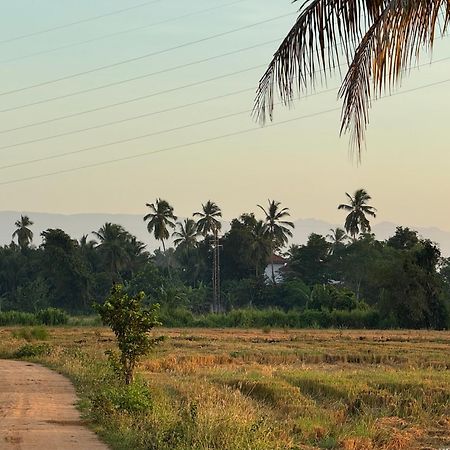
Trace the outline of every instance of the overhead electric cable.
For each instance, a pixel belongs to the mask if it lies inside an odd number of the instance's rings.
[[[53,172],[2,182],[0,182],[0,185],[4,185],[16,183],[22,181],[27,181],[75,171],[129,160],[178,149],[190,147],[196,145],[215,141],[226,138],[240,135],[262,130],[260,126],[229,133],[222,135],[172,146],[159,149],[134,155],[130,155],[125,157],[90,164],[73,168],[60,170]],[[337,111],[341,108],[335,108],[326,111],[322,111],[317,113],[305,116],[302,116],[268,125],[264,128],[271,128],[302,119]]]
[[[98,15],[82,19],[72,22],[64,24],[38,31],[25,34],[2,40],[0,40],[0,44],[3,44],[35,36],[44,34],[78,25],[80,24],[97,20],[107,17],[122,14],[126,12],[144,7],[161,1],[162,0],[152,0],[146,2],[135,5],[129,7]]]
[[[246,129],[213,137],[172,146],[128,156],[99,162],[67,169],[60,170],[43,174],[0,182],[0,186],[52,176],[105,165],[143,157],[174,150],[185,148],[204,143],[215,141],[226,138],[249,133],[261,130],[260,126]],[[267,125],[265,128],[270,128],[300,120],[339,111],[342,108],[334,108],[290,119]],[[379,98],[386,98],[401,95],[444,84],[450,82],[450,78],[447,79],[423,85],[403,91],[388,95],[385,95]]]
[[[7,132],[15,131],[34,126],[51,123],[69,118],[77,117],[83,115],[104,110],[115,107],[136,102],[160,95],[204,84],[247,72],[265,67],[265,63],[260,65],[254,66],[236,71],[214,77],[191,83],[173,88],[171,88],[161,91],[152,92],[152,93],[136,97],[126,100],[90,109],[53,118],[5,130],[0,131],[0,135]]]
[[[91,43],[117,36],[147,29],[157,26],[187,18],[204,13],[213,11],[244,2],[249,0],[238,0],[195,11],[182,15],[170,18],[144,25],[110,33],[89,39],[44,50],[4,60],[0,60],[0,65],[9,63],[42,55],[52,53],[58,51],[76,47],[82,45]]]
[[[133,77],[86,89],[48,98],[25,104],[0,110],[0,113],[10,112],[21,109],[71,97],[104,89],[128,83],[158,75],[170,72],[218,59],[233,55],[271,44],[279,41],[279,39],[272,40],[220,54],[187,63],[156,71]]]
[[[34,159],[6,165],[0,166],[0,170],[27,165],[39,162],[62,158],[63,157],[108,147],[115,145],[131,142],[159,135],[166,134],[185,129],[237,116],[251,113],[253,109],[250,109],[231,113],[191,123],[167,129],[152,132],[119,140],[78,149]],[[333,88],[310,94],[315,96],[337,90],[337,88]],[[6,148],[0,146],[0,150]]]
[[[66,80],[75,78],[107,69],[116,67],[152,57],[197,44],[228,35],[281,19],[292,15],[292,13],[277,16],[247,25],[229,30],[192,41],[187,42],[160,50],[155,51],[109,64],[86,70],[50,80],[3,92],[0,93],[0,96],[8,95],[44,86]]]
[[[254,90],[254,87],[252,87],[216,96],[177,106],[135,116],[85,128],[75,130],[51,136],[0,147],[0,150],[26,144],[82,132],[117,124],[145,117],[156,115],[181,109],[201,104]],[[148,98],[148,95],[135,98],[128,101],[120,102],[80,112],[41,121],[27,124],[21,126],[8,129],[0,130],[0,134],[4,134],[45,124],[53,123],[53,122],[86,114],[114,107]],[[430,62],[403,69],[406,71],[415,68],[420,68],[449,60],[450,57],[446,57]],[[218,78],[224,78],[252,70],[263,66],[256,66],[242,71],[234,72],[224,75]],[[201,84],[217,80],[217,78],[203,80],[199,83]],[[149,94],[151,96],[168,92],[162,91],[158,93]],[[183,87],[192,87],[190,85]],[[174,88],[177,90],[181,88]]]

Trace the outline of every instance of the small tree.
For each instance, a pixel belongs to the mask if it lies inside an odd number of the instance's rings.
[[[156,318],[156,313],[159,306],[153,306],[152,309],[146,310],[142,309],[142,302],[145,295],[142,291],[137,296],[130,296],[124,292],[123,285],[114,285],[109,296],[106,299],[103,305],[95,305],[95,309],[99,313],[104,324],[109,326],[113,331],[117,339],[120,352],[120,364],[125,383],[130,384],[133,380],[135,368],[141,357],[147,354],[155,344],[157,340],[151,338],[148,334],[155,326],[160,325]]]

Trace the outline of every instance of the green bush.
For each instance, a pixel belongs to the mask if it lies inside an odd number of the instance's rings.
[[[136,380],[127,385],[118,385],[106,387],[99,392],[93,395],[91,400],[93,409],[95,413],[103,415],[108,415],[116,411],[131,413],[140,413],[148,411],[152,408],[152,401],[151,394],[146,384],[140,380]]]
[[[69,318],[68,314],[64,311],[60,309],[54,308],[47,308],[39,311],[36,315],[38,322],[48,326],[63,325],[67,324],[69,322]]]
[[[24,339],[28,341],[37,340],[46,340],[49,338],[49,334],[47,330],[41,327],[34,327],[32,328],[24,328],[12,331],[12,336],[17,339]]]
[[[121,374],[126,385],[130,384],[133,380],[135,368],[138,363],[140,358],[148,353],[158,340],[150,338],[148,334],[154,327],[161,324],[156,319],[156,315],[159,305],[155,305],[150,309],[142,309],[142,303],[146,294],[142,292],[132,297],[126,293],[122,285],[113,285],[110,295],[106,299],[103,305],[95,305],[95,309],[99,314],[104,324],[110,326],[116,337],[118,346],[120,351],[120,364],[122,372]]]
[[[21,347],[13,354],[14,358],[29,358],[47,355],[51,354],[51,349],[50,345],[46,344],[26,344]]]
[[[37,325],[38,321],[35,314],[23,312],[15,311],[0,312],[0,326],[21,325]]]

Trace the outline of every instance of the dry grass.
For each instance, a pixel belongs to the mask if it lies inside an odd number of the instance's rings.
[[[450,333],[421,331],[273,330],[193,330],[161,329],[156,331],[167,338],[140,366],[140,374],[149,382],[154,406],[146,414],[135,415],[117,412],[107,417],[93,415],[107,439],[118,449],[208,449],[235,450],[316,449],[320,448],[354,450],[439,449],[450,445]],[[71,376],[85,401],[85,410],[89,411],[92,392],[101,389],[102,377],[106,370],[104,351],[114,347],[113,335],[105,328],[51,328],[46,341],[53,349],[50,355],[42,355],[39,359]],[[6,356],[10,355],[26,342],[12,328],[2,328],[0,332],[0,351]]]

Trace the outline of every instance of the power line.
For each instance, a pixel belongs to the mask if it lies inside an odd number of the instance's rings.
[[[86,89],[41,100],[21,105],[0,110],[0,113],[10,112],[59,100],[96,91],[123,84],[136,81],[158,75],[174,71],[188,67],[207,62],[251,50],[271,44],[279,41],[279,39],[274,39],[276,40],[267,41],[243,48],[220,54],[183,64],[137,76]],[[409,70],[412,68],[418,68],[449,60],[450,60],[450,56],[433,61],[432,63],[427,63],[406,69]],[[344,66],[344,64],[340,64],[338,67]],[[324,70],[319,70],[320,72]]]
[[[54,101],[92,92],[136,81],[158,75],[178,70],[184,68],[207,62],[247,51],[274,43],[280,40],[276,39],[231,51],[183,64],[160,70],[129,78],[94,87],[57,96],[21,105],[0,110],[0,113],[9,112]]]
[[[119,106],[132,103],[167,93],[175,92],[183,89],[198,86],[210,82],[215,81],[240,74],[265,67],[265,63],[260,65],[254,66],[222,75],[187,84],[173,88],[155,92],[123,101],[94,108],[49,119],[13,128],[0,131],[0,134],[19,130],[40,125],[47,124],[62,120],[100,111]]]
[[[99,15],[89,17],[65,24],[42,30],[2,40],[0,40],[0,44],[3,44],[35,36],[44,34],[78,25],[80,24],[97,20],[107,17],[116,15],[133,10],[141,8],[158,2],[162,0],[153,0],[142,3],[129,7],[117,10]]]
[[[171,128],[148,133],[119,140],[78,149],[34,159],[2,166],[0,166],[0,170],[23,166],[45,161],[57,159],[76,154],[84,153],[90,151],[135,141],[159,135],[166,134],[185,129],[214,122],[225,119],[251,113],[252,109],[230,113],[212,118],[206,119],[201,121],[190,123],[184,125]],[[323,90],[310,95],[318,95],[334,91],[338,88]]]
[[[254,87],[244,89],[216,96],[177,106],[139,115],[113,121],[102,124],[80,129],[43,138],[44,139],[50,139],[54,137],[61,137],[67,135],[96,129],[129,121],[160,114],[177,110],[182,109],[201,104],[246,92],[254,91]],[[20,127],[0,131],[0,134],[4,134],[10,132],[27,128],[39,125],[43,123],[50,123],[47,121],[24,125]],[[17,145],[22,145],[34,142],[34,140],[32,141],[23,142]],[[0,148],[7,148],[7,146]]]
[[[24,91],[75,78],[107,69],[116,67],[152,57],[204,42],[255,27],[263,24],[272,22],[293,15],[290,13],[267,19],[247,25],[229,30],[192,41],[187,42],[174,46],[160,50],[144,54],[136,57],[130,58],[113,63],[86,70],[50,80],[7,91],[0,93],[0,96],[3,96]]]
[[[11,184],[23,181],[27,181],[75,171],[124,161],[151,155],[193,146],[199,144],[211,142],[226,138],[240,135],[261,130],[259,126],[222,135],[173,146],[129,156],[90,164],[73,168],[60,170],[53,172],[2,182],[0,182],[0,185],[4,185]],[[299,120],[303,118],[312,117],[315,115],[321,115],[332,112],[339,111],[341,108],[335,108],[326,111],[322,111],[313,115],[302,116],[268,125],[264,128],[271,128]]]
[[[0,185],[5,185],[42,178],[48,177],[52,176],[105,165],[143,157],[189,147],[196,145],[215,141],[226,138],[258,131],[262,128],[254,127],[213,137],[172,146],[128,156],[79,166],[72,168],[60,170],[43,174],[0,182]],[[290,119],[267,125],[265,128],[270,128],[293,122],[334,112],[340,111],[342,108],[333,108],[326,110]],[[381,97],[379,98],[384,98],[401,95],[412,92],[444,84],[450,82],[450,78],[440,81],[431,83]]]
[[[147,117],[178,110],[239,94],[242,93],[253,91],[254,87],[243,89],[224,94],[203,99],[189,103],[148,113],[146,113],[93,126],[70,131],[62,133],[4,146],[0,147],[0,150],[47,140],[101,128]],[[4,134],[57,121],[97,111],[148,98],[148,95],[145,95],[129,100],[112,104],[89,110],[32,123],[10,129],[0,130],[0,134]],[[430,63],[426,63],[403,69],[406,71],[415,68],[420,68],[442,62],[450,59],[450,57],[436,60]],[[256,66],[242,71],[234,72],[218,77],[224,78],[252,70],[264,66]],[[215,78],[203,80],[198,83],[202,84],[219,79]],[[156,93],[148,94],[152,96],[167,93],[167,91],[161,91]],[[190,87],[193,85],[187,85],[173,89],[177,90],[186,87]],[[243,48],[237,51],[243,51]],[[250,47],[245,48],[250,49]]]
[[[157,26],[176,21],[191,17],[196,15],[213,11],[244,2],[249,0],[237,0],[225,4],[217,5],[213,7],[203,9],[195,11],[182,15],[170,18],[144,25],[106,34],[89,39],[69,44],[24,55],[0,61],[0,65],[5,64],[46,54],[52,53],[58,51],[76,47],[82,45],[87,44],[117,36],[147,29]]]

